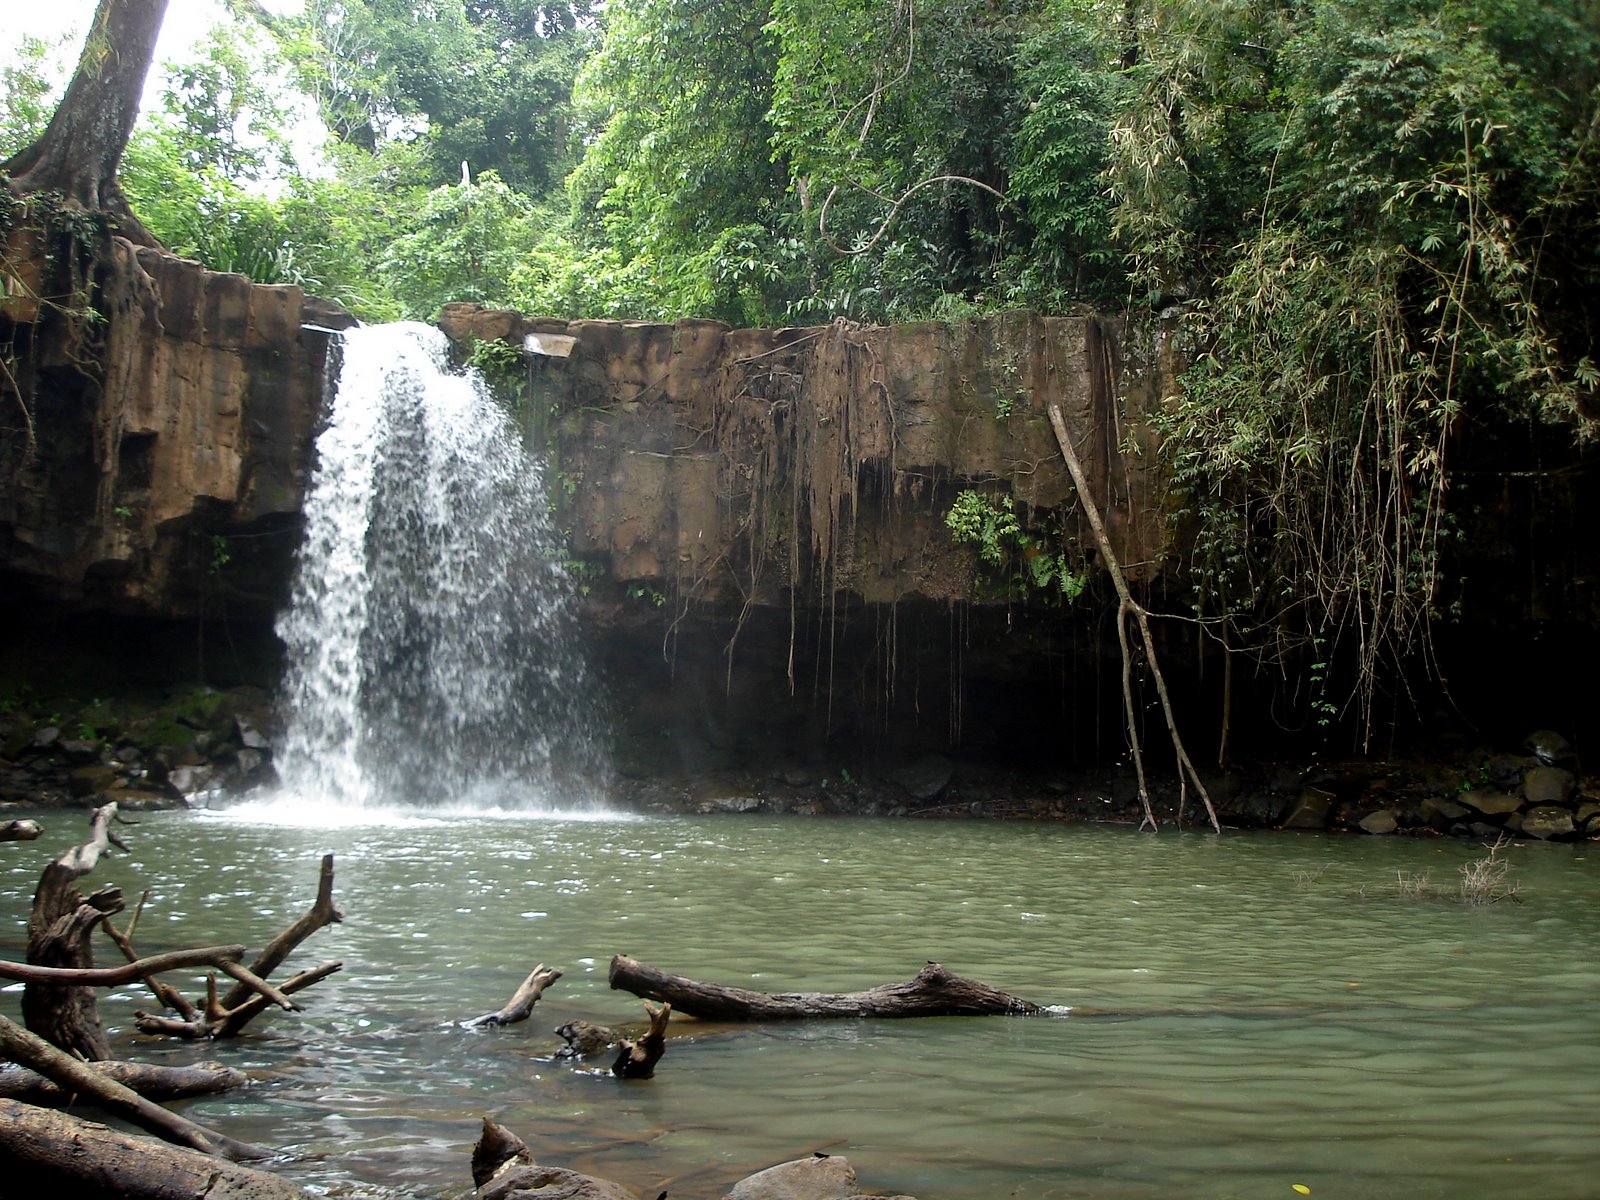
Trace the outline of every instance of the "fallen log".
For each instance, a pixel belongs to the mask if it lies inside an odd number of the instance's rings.
[[[167,1005],[187,1014],[182,1018],[163,1017],[136,1009],[136,1027],[145,1034],[172,1036],[193,1040],[203,1040],[231,1036],[274,1001],[258,993],[243,1004],[213,1020],[184,1000],[181,1006]],[[276,990],[287,997],[343,969],[343,961],[335,960],[292,976]]]
[[[179,968],[205,965],[220,967],[226,963],[236,963],[246,949],[241,945],[205,947],[168,952],[137,959],[123,966],[103,968],[49,967],[0,960],[0,979],[29,983],[68,984],[91,987],[102,986],[116,986]]]
[[[75,1117],[0,1098],[0,1158],[5,1161],[5,1195],[116,1196],[128,1200],[305,1200],[305,1191],[272,1174],[220,1160],[192,1149],[170,1146]]]
[[[243,1072],[215,1062],[204,1062],[181,1066],[162,1066],[114,1060],[96,1063],[95,1070],[150,1101],[166,1101],[220,1093],[244,1085],[247,1079]],[[0,1096],[38,1106],[55,1107],[73,1103],[78,1097],[50,1079],[26,1067],[14,1065],[0,1068]]]
[[[496,1012],[486,1014],[461,1023],[463,1028],[480,1028],[486,1026],[502,1026],[526,1020],[545,989],[563,976],[563,972],[540,963],[521,983],[505,1006]]]
[[[770,994],[674,976],[620,954],[612,959],[609,975],[611,988],[669,1004],[681,1014],[705,1020],[739,1022],[865,1017],[900,1018],[935,1016],[1028,1015],[1041,1011],[1038,1006],[980,982],[954,974],[938,963],[929,962],[913,980],[853,993],[802,993]]]
[[[151,1102],[97,1070],[95,1066],[77,1059],[0,1015],[0,1055],[37,1072],[84,1101],[95,1103],[117,1116],[168,1141],[211,1155],[237,1160],[268,1157],[270,1152],[235,1140],[193,1122]]]
[[[645,1001],[645,1008],[649,1018],[649,1028],[637,1041],[624,1039],[620,1044],[618,1057],[612,1067],[612,1073],[621,1079],[648,1079],[653,1077],[655,1068],[665,1051],[665,1031],[672,1009],[671,1003],[663,1004],[658,1008]]]

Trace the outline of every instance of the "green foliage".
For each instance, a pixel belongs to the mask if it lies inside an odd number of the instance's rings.
[[[18,43],[15,59],[0,70],[0,161],[7,159],[35,140],[44,132],[65,85],[67,51],[60,40],[53,42],[27,35]]]
[[[1087,583],[1086,575],[1073,571],[1064,553],[1047,549],[1050,540],[1026,531],[1016,515],[1012,497],[992,497],[967,488],[958,494],[944,521],[956,541],[976,546],[980,560],[1020,596],[1031,589],[1040,596],[1072,602],[1081,595]]]

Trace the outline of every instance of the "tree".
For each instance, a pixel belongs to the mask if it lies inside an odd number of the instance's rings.
[[[117,181],[117,169],[139,113],[140,98],[167,6],[167,0],[101,0],[75,73],[61,104],[41,137],[0,166],[16,193],[55,192],[88,210],[108,213],[130,240],[153,245],[155,240],[131,211]]]

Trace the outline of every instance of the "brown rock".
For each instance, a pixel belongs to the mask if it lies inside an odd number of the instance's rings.
[[[1530,805],[1557,805],[1566,803],[1573,795],[1577,782],[1570,771],[1554,766],[1539,766],[1526,771],[1523,780],[1523,794]]]
[[[780,1164],[747,1177],[733,1186],[725,1200],[847,1200],[857,1194],[856,1175],[848,1160],[840,1156],[815,1156]]]
[[[1487,789],[1471,789],[1458,794],[1456,798],[1459,803],[1479,813],[1486,815],[1499,815],[1516,812],[1524,803],[1521,797]]]
[[[1528,810],[1522,817],[1521,834],[1541,840],[1569,836],[1576,832],[1572,813],[1566,809],[1555,805],[1541,805]]]
[[[1329,817],[1336,799],[1332,793],[1316,787],[1306,787],[1301,790],[1298,798],[1283,820],[1283,827],[1287,829],[1323,829],[1327,827]]]

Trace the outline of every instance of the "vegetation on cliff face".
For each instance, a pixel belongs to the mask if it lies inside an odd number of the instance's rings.
[[[1593,6],[1513,0],[853,0],[640,0],[608,5],[507,0],[310,0],[296,18],[256,15],[218,31],[193,63],[167,65],[165,105],[133,134],[121,184],[155,237],[216,267],[307,285],[368,317],[431,316],[446,299],[476,300],[569,317],[717,317],[741,325],[954,316],[1019,304],[1060,312],[1077,305],[1183,312],[1193,362],[1163,430],[1182,512],[1194,532],[1193,610],[1219,642],[1271,664],[1337,664],[1356,684],[1352,711],[1368,713],[1396,668],[1424,654],[1432,624],[1458,597],[1442,571],[1460,513],[1448,484],[1462,445],[1507,429],[1564,428],[1556,439],[1586,444],[1598,413],[1593,289],[1600,283],[1600,24]],[[35,43],[2,77],[0,153],[15,152],[38,133],[48,107],[50,53]],[[296,105],[314,107],[330,136],[318,168],[296,168],[283,131]]]

